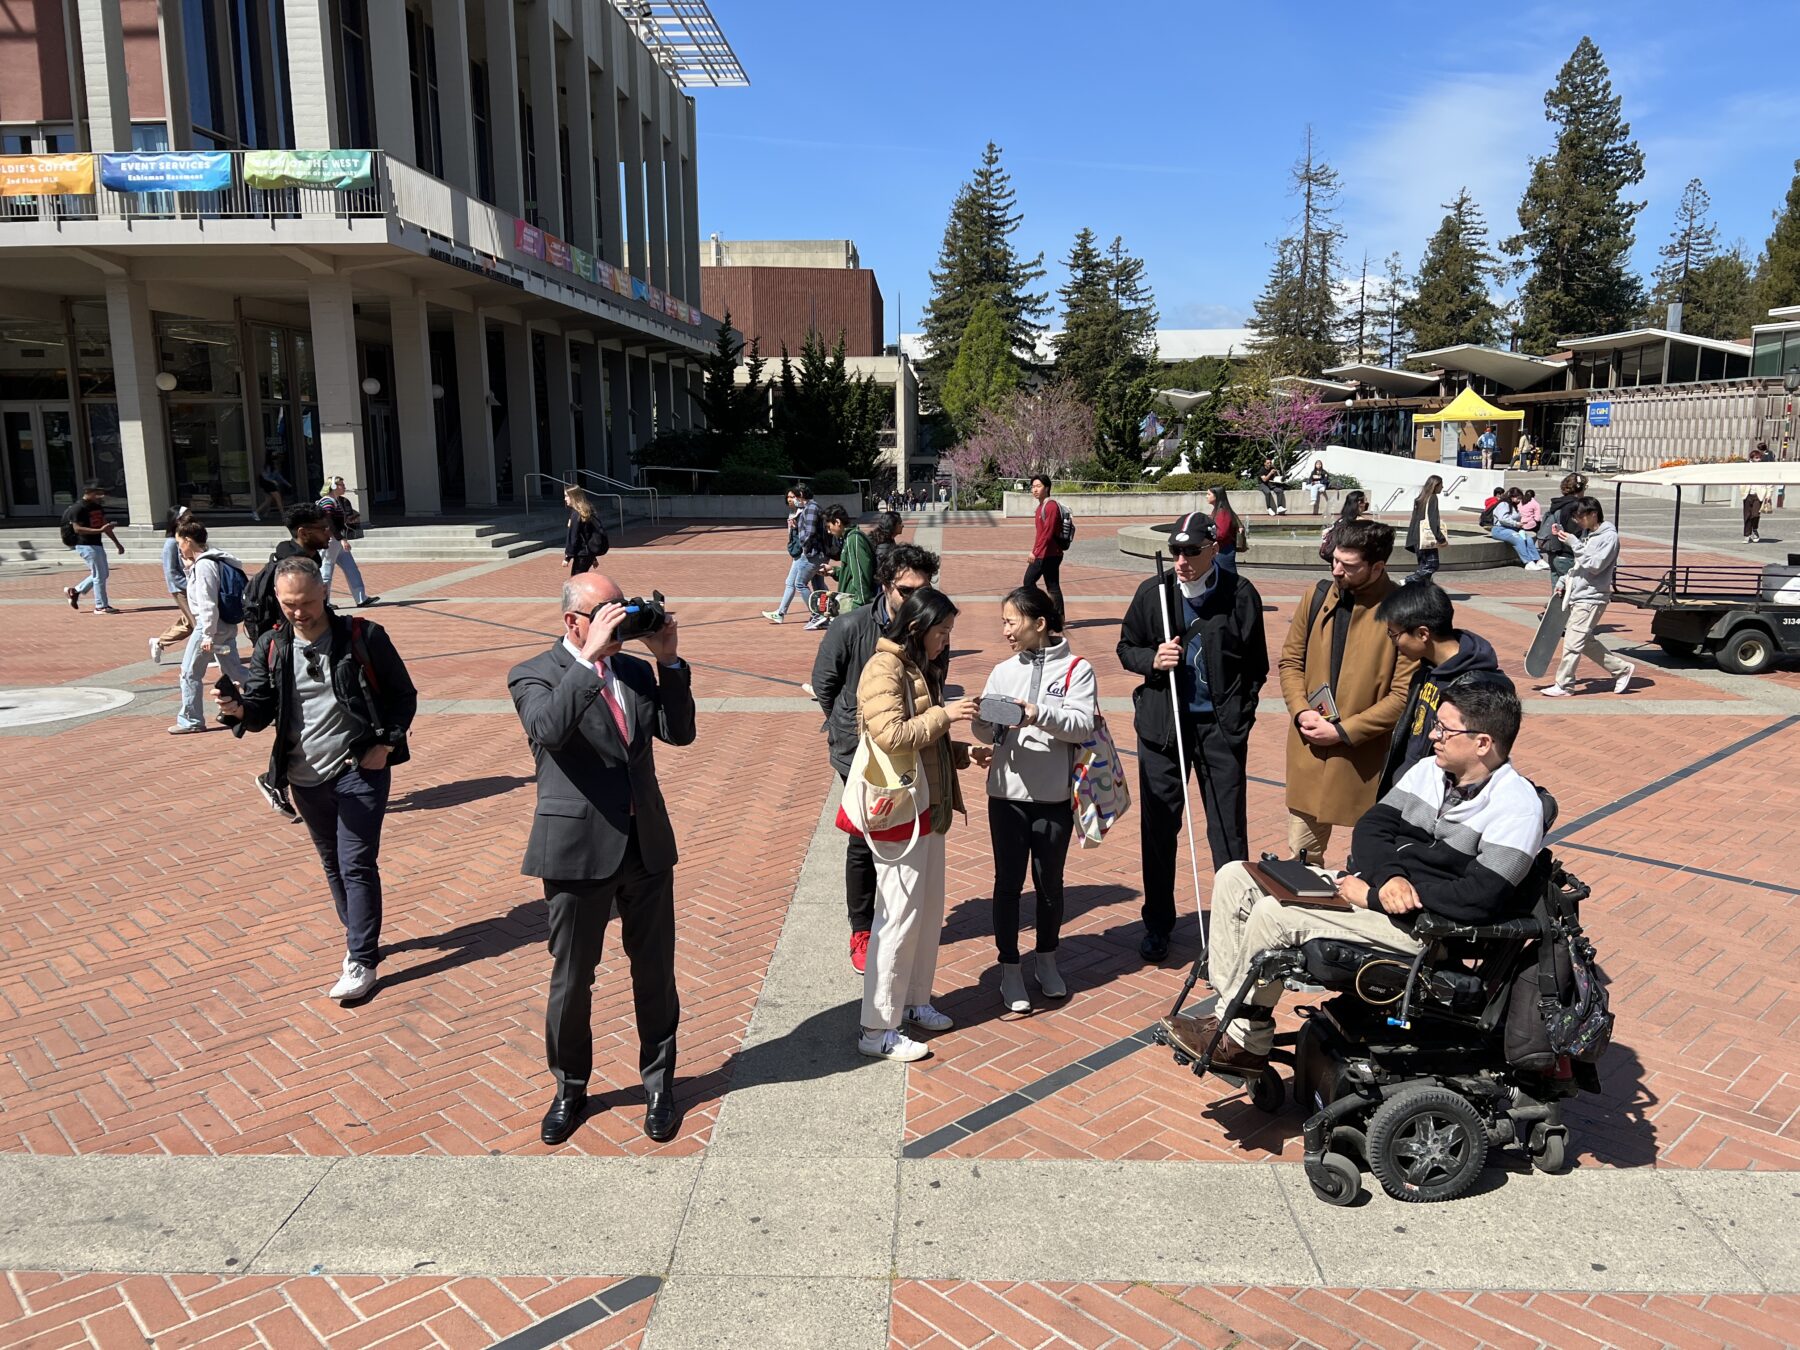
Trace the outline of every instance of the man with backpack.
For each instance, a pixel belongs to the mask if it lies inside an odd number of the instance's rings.
[[[1052,485],[1049,476],[1035,473],[1031,480],[1031,492],[1037,503],[1034,514],[1035,531],[1031,557],[1021,584],[1028,587],[1037,586],[1041,580],[1057,611],[1059,626],[1065,618],[1064,599],[1060,584],[1060,566],[1066,546],[1064,511],[1050,495]],[[1068,521],[1068,533],[1072,534],[1072,521]]]
[[[784,623],[786,611],[796,594],[813,586],[820,570],[829,557],[829,544],[823,516],[810,487],[800,484],[788,493],[790,502],[796,505],[790,528],[788,551],[792,561],[780,603],[775,609],[762,612],[762,616],[776,624]]]
[[[869,603],[874,594],[875,549],[867,535],[854,525],[847,508],[835,504],[824,513],[825,525],[838,556],[826,568],[835,578],[838,586],[835,608],[828,603],[806,625],[807,632],[826,628],[832,621],[834,612],[841,614]]]
[[[243,565],[234,555],[207,547],[207,526],[190,517],[177,526],[178,551],[189,569],[189,601],[195,623],[184,652],[180,675],[181,703],[176,722],[168,730],[171,735],[192,734],[207,730],[201,688],[209,660],[217,660],[223,678],[242,686],[246,669],[236,650],[237,629],[244,617],[244,596],[248,581]]]
[[[281,612],[274,588],[276,565],[289,557],[304,557],[319,565],[333,537],[331,524],[319,506],[303,502],[288,510],[284,518],[291,538],[277,545],[265,567],[249,580],[244,593],[244,634],[253,648],[261,635],[281,622]],[[291,822],[302,818],[285,790],[277,786],[271,774],[254,775],[255,786],[271,807]]]
[[[239,735],[274,727],[268,776],[280,789],[290,788],[322,863],[337,912],[346,930],[346,956],[328,997],[346,1002],[366,996],[375,987],[383,904],[378,855],[393,767],[409,759],[408,731],[417,709],[417,693],[392,642],[377,623],[331,612],[318,566],[309,558],[291,557],[274,564],[274,587],[284,620],[259,637],[238,697],[214,694],[221,713]]]
[[[1122,623],[1117,651],[1121,664],[1144,681],[1134,693],[1135,725],[1138,739],[1140,832],[1144,879],[1142,958],[1155,963],[1166,957],[1175,920],[1176,840],[1183,823],[1184,781],[1191,772],[1199,779],[1214,869],[1249,857],[1247,814],[1247,754],[1260,692],[1269,670],[1261,600],[1250,581],[1216,563],[1217,547],[1212,519],[1199,512],[1183,516],[1170,530],[1173,571],[1141,582]],[[1178,742],[1174,705],[1179,703],[1181,722]]]
[[[89,576],[78,585],[65,587],[64,594],[72,609],[79,610],[79,596],[91,590],[94,597],[94,614],[118,614],[118,610],[110,605],[107,590],[109,567],[104,545],[109,538],[120,555],[125,552],[105,514],[104,506],[105,486],[95,479],[85,485],[83,496],[66,511],[62,519],[60,532],[63,543],[77,552],[89,569]]]

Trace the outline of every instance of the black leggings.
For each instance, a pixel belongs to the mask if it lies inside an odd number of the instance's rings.
[[[1042,558],[1032,558],[1025,572],[1022,583],[1024,587],[1036,587],[1040,580],[1056,609],[1059,622],[1065,617],[1064,597],[1060,584],[1060,571],[1061,555]]]
[[[1020,900],[1028,862],[1037,899],[1037,953],[1051,953],[1057,949],[1064,911],[1063,873],[1073,827],[1073,813],[1069,800],[1045,803],[988,798],[990,834],[996,869],[993,898],[995,939],[1000,962],[1011,964],[1019,962]]]

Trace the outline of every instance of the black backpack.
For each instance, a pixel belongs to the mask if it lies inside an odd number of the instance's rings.
[[[1577,1065],[1595,1066],[1610,1044],[1614,1026],[1605,979],[1597,961],[1595,949],[1580,925],[1578,905],[1589,889],[1558,867],[1550,878],[1537,912],[1544,934],[1535,943],[1535,960],[1525,964],[1513,981],[1504,1028],[1504,1051],[1509,1064],[1532,1071],[1549,1073],[1563,1055]]]
[[[82,541],[73,528],[76,512],[80,509],[81,503],[77,502],[66,510],[62,517],[60,530],[62,543],[71,548],[75,547]]]
[[[1071,513],[1059,503],[1058,505],[1059,517],[1057,532],[1059,546],[1065,550],[1071,546],[1074,540],[1076,532],[1076,524]]]
[[[267,564],[245,583],[242,595],[243,614],[242,625],[248,642],[253,645],[262,633],[276,626],[281,617],[273,586],[275,567],[278,557],[272,553]]]
[[[1484,507],[1478,518],[1478,524],[1484,528],[1491,528],[1495,523],[1495,506]]]

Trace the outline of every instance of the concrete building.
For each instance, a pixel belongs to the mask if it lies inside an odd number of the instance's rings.
[[[57,514],[87,476],[118,485],[133,525],[152,524],[176,501],[217,516],[251,509],[266,464],[308,494],[328,475],[342,475],[367,516],[497,508],[557,487],[532,476],[585,470],[629,480],[633,451],[657,431],[692,425],[700,355],[716,327],[702,314],[694,107],[685,87],[745,82],[705,3],[688,0],[398,0],[37,0],[0,40],[0,510],[13,517]]]

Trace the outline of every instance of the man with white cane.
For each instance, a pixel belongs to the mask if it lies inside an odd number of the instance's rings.
[[[1166,958],[1176,915],[1173,897],[1177,834],[1186,820],[1197,911],[1202,907],[1187,783],[1190,771],[1199,775],[1213,868],[1248,859],[1247,802],[1247,751],[1261,687],[1270,672],[1260,597],[1251,582],[1215,564],[1217,549],[1212,520],[1202,512],[1182,516],[1169,530],[1173,570],[1165,573],[1159,553],[1157,576],[1140,584],[1123,621],[1117,652],[1123,666],[1144,680],[1134,697],[1139,766],[1139,815],[1144,877],[1142,958],[1156,963]]]

